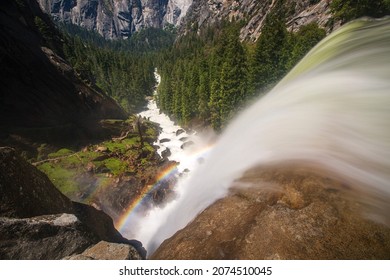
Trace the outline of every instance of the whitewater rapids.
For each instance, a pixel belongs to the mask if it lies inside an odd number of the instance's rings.
[[[241,177],[245,171],[257,166],[277,165],[291,163],[320,170],[351,186],[354,194],[359,201],[371,207],[370,217],[389,224],[390,180],[390,19],[372,20],[365,19],[352,22],[326,38],[321,42],[271,91],[243,112],[229,125],[212,150],[205,163],[196,170],[188,181],[183,181],[178,188],[178,198],[163,209],[154,209],[145,220],[138,234],[142,239],[150,255],[166,239],[185,226],[200,212],[215,201],[226,195],[234,180]]]

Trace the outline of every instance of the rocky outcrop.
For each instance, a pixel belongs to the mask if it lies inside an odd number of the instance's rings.
[[[180,25],[183,19],[186,15],[189,8],[192,4],[193,0],[168,0],[167,8],[166,13],[164,19],[164,23],[167,23],[172,24],[176,26]]]
[[[107,118],[126,118],[126,115],[113,99],[88,85],[78,77],[70,66],[60,57],[63,41],[48,16],[41,11],[37,2],[32,0],[26,0],[14,1],[8,0],[0,2],[0,54],[2,67],[0,69],[1,94],[0,99],[0,142],[19,142],[15,145],[25,145],[25,139],[33,139],[33,142],[54,143],[70,141],[75,144],[86,138],[101,136],[102,130],[98,121]]]
[[[245,23],[241,30],[240,36],[242,40],[254,41],[259,37],[265,18],[274,8],[279,9],[283,7],[289,30],[298,30],[300,26],[315,22],[330,32],[336,24],[332,21],[329,5],[332,0],[301,0],[297,1],[287,0],[267,0],[263,1],[251,0],[133,0],[110,0],[106,1],[100,0],[38,0],[42,8],[56,20],[68,23],[72,23],[96,31],[106,38],[112,39],[129,37],[133,33],[148,27],[162,28],[170,24],[180,27],[182,33],[195,28],[202,29],[222,20],[241,20]]]
[[[96,243],[99,239],[82,224],[75,215],[69,214],[59,214],[55,215],[37,216],[36,217],[20,219],[0,217],[0,259],[61,259],[67,256],[83,252],[88,247]]]
[[[87,249],[80,254],[71,256],[64,259],[73,260],[141,260],[139,254],[132,246],[125,244],[110,243],[108,242],[102,241],[97,244]]]
[[[255,41],[259,36],[266,17],[270,12],[276,9],[280,10],[283,7],[286,18],[287,25],[290,30],[297,30],[300,26],[315,22],[330,32],[333,27],[331,20],[330,7],[329,9],[330,0],[321,0],[317,1],[307,0],[301,0],[297,1],[287,0],[283,1],[279,0],[268,0],[264,1],[250,0],[194,0],[192,6],[189,8],[186,19],[182,25],[182,33],[186,31],[189,27],[193,29],[195,25],[200,30],[217,22],[223,20],[231,20],[244,21],[245,23],[241,30],[240,34],[241,40]]]
[[[78,25],[87,29],[96,31],[107,39],[124,38],[130,37],[132,33],[136,32],[148,27],[162,28],[167,24],[178,25],[192,2],[192,0],[94,0],[60,0],[38,0],[44,11],[52,15],[55,20]]]
[[[346,193],[339,189],[348,190],[348,186],[303,170],[275,170],[249,172],[240,180],[246,183],[251,183],[255,186],[250,189],[237,189],[229,196],[218,201],[205,210],[193,222],[162,243],[151,259],[390,259],[390,228],[365,219],[362,206],[347,198]]]
[[[169,148],[166,148],[165,150],[161,152],[161,157],[166,160],[171,156],[171,152]]]
[[[128,248],[128,246],[134,247],[128,257],[144,258],[146,254],[140,242],[124,239],[114,227],[112,219],[105,213],[90,206],[71,201],[59,192],[44,174],[18,156],[12,148],[0,148],[0,259],[61,259],[74,254],[80,254],[86,249],[102,240],[113,243],[128,244],[121,246]],[[135,255],[135,251],[140,252]]]
[[[48,180],[47,176],[25,161],[18,157],[14,150],[10,148],[0,148],[0,194],[0,215],[8,217],[19,217],[24,218],[49,214],[70,213],[73,211],[73,207],[72,202],[57,190],[52,183]]]

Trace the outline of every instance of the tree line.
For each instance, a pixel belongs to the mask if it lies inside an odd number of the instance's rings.
[[[239,31],[244,23],[240,21],[222,21],[204,30],[199,30],[195,24],[192,31],[175,40],[176,32],[174,26],[169,26],[164,30],[151,28],[135,33],[127,40],[106,40],[96,32],[88,31],[75,25],[59,24],[61,36],[47,22],[36,16],[35,24],[42,35],[45,43],[67,59],[82,79],[99,88],[115,99],[128,113],[135,113],[143,108],[146,96],[152,95],[155,85],[154,70],[156,66],[162,78],[158,91],[158,101],[160,108],[185,126],[195,122],[205,125],[210,125],[217,130],[222,129],[233,115],[251,99],[263,94],[271,88],[319,41],[326,35],[324,30],[313,24],[303,26],[295,33],[289,32],[286,27],[284,13],[284,0],[275,3],[278,8],[267,16],[261,35],[255,44],[244,43],[239,40]],[[334,20],[345,22],[358,17],[365,16],[379,17],[390,13],[390,0],[345,0],[333,0],[330,5]],[[312,4],[320,1],[312,0]]]
[[[222,21],[202,32],[200,36],[194,31],[178,39],[171,50],[163,52],[159,55],[158,65],[159,73],[162,77],[158,92],[158,103],[161,109],[169,114],[182,124],[189,125],[193,122],[197,122],[203,125],[210,125],[216,130],[221,130],[233,115],[249,100],[263,94],[279,81],[310,49],[326,35],[325,30],[319,28],[317,24],[310,24],[301,27],[299,31],[294,33],[288,31],[283,17],[276,13],[272,13],[267,16],[261,35],[255,44],[242,43],[239,38],[239,31],[242,26],[242,22],[230,22]]]
[[[91,85],[96,86],[113,98],[129,113],[135,113],[141,110],[146,103],[145,97],[152,95],[156,84],[154,73],[155,64],[154,59],[157,53],[165,48],[170,47],[173,43],[175,34],[173,32],[154,28],[147,29],[139,32],[127,40],[106,40],[96,32],[88,31],[75,25],[65,24],[60,24],[59,26],[64,38],[63,51],[65,57],[80,76],[83,79]]]
[[[344,23],[357,18],[365,16],[379,18],[390,14],[390,0],[333,0],[330,5],[331,10],[333,14],[334,19],[340,20]]]

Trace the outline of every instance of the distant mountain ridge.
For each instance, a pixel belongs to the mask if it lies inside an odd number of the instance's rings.
[[[265,21],[266,16],[272,11],[283,9],[283,13],[285,16],[287,27],[291,30],[296,31],[302,26],[311,23],[317,23],[320,27],[326,29],[329,33],[335,25],[333,21],[330,6],[332,0],[299,0],[295,1],[289,0],[265,0],[261,1],[257,0],[194,0],[181,27],[181,33],[185,33],[187,30],[196,28],[199,30],[206,27],[211,26],[217,21],[226,20],[230,20],[243,21],[243,26],[240,32],[240,36],[241,40],[250,41],[256,41],[260,34]]]
[[[192,3],[192,0],[38,0],[42,9],[53,17],[54,20],[78,25],[87,29],[96,31],[107,39],[129,38],[133,33],[149,27],[160,28],[170,24],[177,26],[185,15],[188,8]]]
[[[302,26],[314,22],[329,32],[333,29],[334,23],[330,9],[331,0],[266,0],[262,1],[254,0],[37,0],[44,11],[52,16],[54,20],[78,25],[87,29],[96,31],[107,39],[129,38],[134,32],[150,27],[163,28],[169,25],[173,25],[179,28],[181,35],[191,30],[204,28],[222,20],[237,20],[245,23],[240,32],[241,40],[256,41],[259,36],[266,17],[272,10],[283,8],[285,12],[286,21],[290,30],[297,30]]]

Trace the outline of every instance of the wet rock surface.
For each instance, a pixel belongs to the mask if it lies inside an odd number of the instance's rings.
[[[170,142],[171,140],[167,138],[163,138],[165,139],[162,139],[158,142],[163,143]]]
[[[178,129],[176,132],[176,136],[178,136],[186,132],[185,131],[184,129]]]
[[[192,141],[188,141],[186,142],[181,145],[181,149],[186,149],[194,145],[194,142]]]
[[[153,255],[151,259],[390,259],[390,228],[364,218],[365,213],[361,205],[348,199],[344,191],[347,187],[335,181],[304,171],[273,170],[263,171],[258,170],[254,172],[248,172],[240,181],[253,184],[254,188],[246,189],[236,189],[227,197],[216,202],[205,210],[192,222],[163,243]]]
[[[161,155],[163,159],[168,159],[169,156],[171,156],[171,152],[169,148],[167,148],[163,151],[162,151]]]

